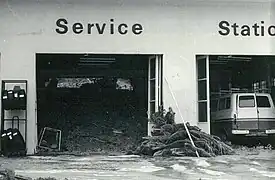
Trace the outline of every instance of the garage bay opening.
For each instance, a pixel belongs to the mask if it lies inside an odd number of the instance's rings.
[[[274,106],[275,94],[275,56],[223,55],[206,55],[204,56],[197,56],[198,88],[198,95],[199,123],[206,122],[212,126],[209,128],[211,133],[216,135],[226,141],[230,141],[236,143],[255,144],[259,143],[263,144],[274,143],[275,129],[275,110]]]
[[[148,134],[148,115],[154,112],[156,107],[162,102],[161,82],[156,78],[152,78],[160,75],[162,71],[162,63],[161,56],[151,55],[130,55],[108,54],[36,54],[37,108],[38,147],[40,151],[64,150],[78,152],[97,152],[108,151],[117,152],[126,151]]]

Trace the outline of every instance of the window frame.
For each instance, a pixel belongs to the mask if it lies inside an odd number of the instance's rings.
[[[269,97],[265,95],[256,95],[256,100],[257,108],[271,108],[271,103]],[[266,98],[269,106],[259,106],[258,101],[258,97],[262,98]]]
[[[256,106],[256,99],[254,95],[241,95],[240,97],[239,95],[238,102],[238,107],[241,108],[255,108]],[[253,100],[253,106],[241,106],[241,103],[240,103],[242,99],[240,99],[244,97],[253,97],[254,102]]]

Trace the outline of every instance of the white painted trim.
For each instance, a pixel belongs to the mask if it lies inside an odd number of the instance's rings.
[[[155,56],[156,61],[155,62],[155,112],[159,111],[158,110],[159,104],[159,56]]]
[[[207,118],[208,128],[208,132],[206,132],[210,134],[210,117],[211,119],[210,115],[211,111],[210,113],[210,73],[209,60],[209,56],[206,56],[206,84],[207,88],[206,86],[207,90]]]

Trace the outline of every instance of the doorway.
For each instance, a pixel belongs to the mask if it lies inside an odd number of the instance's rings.
[[[148,121],[152,113],[156,112],[162,103],[162,55],[145,55],[123,54],[36,54],[37,104],[37,110],[38,136],[44,127],[56,128],[62,131],[62,140],[64,150],[75,151],[73,150],[83,151],[103,149],[113,150],[123,143],[128,144],[132,144],[139,140],[144,136],[150,135],[150,125]],[[109,146],[103,148],[104,144]]]
[[[273,102],[275,98],[275,56],[253,55],[196,55],[197,69],[198,104],[198,120],[200,125],[210,133],[213,131],[213,126],[211,126],[213,112],[218,110],[221,111],[230,108],[228,98],[222,99],[220,98],[235,93],[266,93],[271,95]],[[265,118],[262,118],[261,126],[269,125],[271,129],[275,127],[270,121]],[[264,114],[262,109],[259,114]],[[223,122],[227,122],[226,118]],[[219,98],[219,104],[217,103]]]

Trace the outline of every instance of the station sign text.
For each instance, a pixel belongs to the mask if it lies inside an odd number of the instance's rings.
[[[246,24],[239,24],[234,22],[234,23],[227,21],[224,20],[219,22],[219,28],[218,33],[222,36],[227,36],[231,35],[236,36],[242,36],[246,37],[253,36],[275,36],[275,25],[266,25],[264,21],[256,22],[258,23]]]

